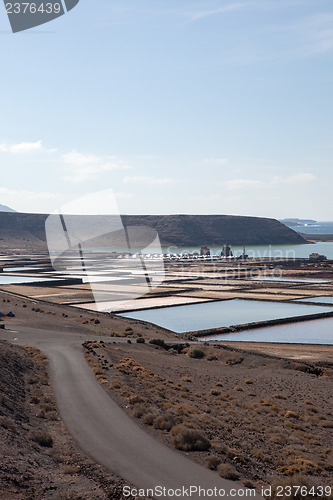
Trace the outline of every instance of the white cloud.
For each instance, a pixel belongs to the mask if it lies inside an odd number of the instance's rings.
[[[283,177],[275,176],[271,180],[267,181],[262,181],[254,179],[235,179],[223,182],[222,185],[226,187],[230,191],[234,190],[251,189],[269,189],[280,184],[300,185],[305,184],[316,181],[316,177],[310,173],[301,172],[301,173],[291,175],[287,177]]]
[[[15,154],[24,154],[44,152],[53,152],[57,149],[48,149],[44,148],[41,140],[34,142],[23,142],[15,144],[11,144],[1,143],[0,146],[0,152],[7,152]]]
[[[74,183],[80,183],[98,179],[101,173],[119,169],[127,169],[131,167],[111,157],[101,157],[94,155],[81,153],[74,150],[71,152],[62,156],[63,162],[71,169],[71,173],[63,178],[63,180]]]
[[[158,178],[147,176],[133,176],[131,177],[125,177],[123,180],[124,183],[146,184],[153,185],[161,185],[170,184],[174,182],[174,179],[170,178]]]
[[[232,3],[219,8],[207,10],[204,10],[192,13],[187,14],[188,18],[189,16],[190,21],[197,21],[199,20],[207,17],[225,13],[234,11],[239,10],[245,7],[249,7],[249,2],[239,2],[237,3]]]
[[[50,199],[50,198],[54,199],[58,197],[59,195],[55,193],[47,192],[36,192],[24,190],[14,190],[3,187],[0,187],[0,194],[6,196],[10,196],[32,200],[39,199]]]
[[[316,178],[313,174],[309,173],[297,173],[299,174],[292,175],[285,178],[278,177],[274,177],[272,183],[275,184],[283,183],[288,184],[304,184],[315,181],[317,179]]]

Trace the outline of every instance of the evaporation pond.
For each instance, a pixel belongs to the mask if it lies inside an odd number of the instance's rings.
[[[331,281],[329,280],[323,280],[309,279],[291,278],[285,277],[287,278],[275,277],[255,277],[251,279],[254,281],[262,281],[283,282],[287,282],[304,283],[311,284],[328,283]]]
[[[35,277],[16,276],[4,275],[0,275],[0,285],[22,284],[38,282],[52,282],[53,280],[49,278]]]
[[[15,272],[28,271],[32,270],[37,272],[40,270],[35,267],[14,267],[10,268],[4,268],[3,271],[6,272]]]
[[[201,341],[216,340],[226,341],[284,343],[305,344],[333,345],[333,318],[325,318],[315,320],[298,322],[298,323],[278,325],[250,330],[246,330],[229,334],[222,334],[200,338]]]
[[[192,331],[197,331],[243,324],[279,319],[323,313],[333,311],[333,308],[324,306],[262,301],[236,299],[203,303],[131,312],[120,314],[122,316],[149,322],[178,333],[182,333]]]
[[[317,296],[315,297],[309,297],[300,299],[296,299],[293,301],[298,302],[306,302],[313,303],[332,304],[333,306],[333,296]]]

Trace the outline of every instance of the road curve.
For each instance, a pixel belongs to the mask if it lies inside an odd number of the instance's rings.
[[[186,499],[186,488],[195,487],[210,490],[216,488],[225,492],[224,498],[243,498],[246,494],[245,489],[240,483],[224,480],[215,473],[193,462],[180,453],[167,447],[147,433],[128,416],[103,389],[96,379],[83,356],[82,341],[90,337],[67,332],[37,330],[24,327],[17,327],[16,331],[0,330],[0,338],[7,340],[14,344],[37,347],[49,357],[51,380],[60,415],[70,433],[82,449],[96,461],[137,488],[152,489],[159,486],[174,490],[185,488],[185,492],[179,496]],[[207,495],[194,493],[189,497],[194,499],[213,498],[209,491]],[[159,498],[170,498],[172,495],[160,495]],[[101,337],[106,341],[113,341],[108,337]],[[240,494],[233,493],[239,489],[243,489]],[[258,493],[255,498],[261,498]]]

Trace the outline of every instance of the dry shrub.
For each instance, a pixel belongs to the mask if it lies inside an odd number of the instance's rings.
[[[163,339],[155,338],[149,341],[150,344],[155,345],[156,345],[163,348],[167,350],[168,348],[168,346]]]
[[[145,339],[143,337],[139,337],[136,339],[136,343],[144,344],[145,343]]]
[[[29,439],[37,443],[41,446],[50,448],[53,447],[53,440],[52,438],[47,432],[43,431],[31,431],[28,435]]]
[[[97,365],[92,366],[92,369],[96,377],[100,375],[104,375],[104,373],[102,369],[99,364]]]
[[[284,400],[288,399],[284,396],[284,395],[280,393],[275,393],[277,394],[273,394],[272,397],[272,398]]]
[[[199,348],[195,347],[194,347],[190,349],[189,349],[187,353],[187,354],[190,358],[201,359],[203,358],[205,354],[203,350]]]
[[[215,355],[209,355],[207,358],[208,361],[213,361],[218,360],[218,357]]]
[[[241,453],[241,452],[234,448],[229,448],[228,446],[224,454],[231,460],[236,461],[240,463],[246,463],[246,459],[244,457]]]
[[[296,362],[292,362],[291,364],[290,362],[289,368],[294,370],[304,372],[302,373],[307,373],[317,375],[317,376],[322,375],[322,370],[318,367],[310,365],[303,363]]]
[[[233,366],[234,365],[241,364],[243,362],[244,358],[245,357],[239,356],[235,357],[226,359],[226,364],[229,365]]]
[[[156,414],[152,413],[148,413],[142,416],[142,423],[148,425],[152,426],[155,418],[156,418]]]
[[[231,465],[230,464],[224,463],[225,464],[220,464],[217,469],[218,473],[222,478],[232,480],[237,480],[241,477],[240,476],[236,469]]]
[[[217,470],[217,467],[221,464],[221,460],[219,457],[215,456],[210,456],[207,461],[207,467],[211,470]]]
[[[317,475],[321,469],[319,465],[311,461],[298,456],[290,458],[285,466],[280,466],[279,470],[283,475],[288,476],[293,476],[296,474],[313,475]]]
[[[166,415],[156,417],[153,422],[153,427],[156,429],[170,431],[172,427],[174,427],[176,423],[174,416],[170,414],[164,414]]]
[[[139,404],[135,404],[133,408],[133,416],[136,418],[140,418],[147,413],[148,413],[149,409],[145,404],[141,404],[141,403]]]
[[[138,403],[142,403],[144,402],[142,398],[138,395],[132,395],[129,397],[129,401],[128,401],[130,405],[134,405]]]
[[[210,441],[198,430],[189,428],[181,424],[176,426],[171,429],[171,434],[173,438],[174,445],[177,449],[185,451],[207,451],[210,449],[211,445]]]
[[[210,389],[210,394],[214,396],[218,396],[221,395],[221,391],[217,389]]]
[[[248,385],[252,385],[254,383],[253,380],[249,379],[246,379],[245,381],[244,379],[244,383]]]
[[[128,385],[123,385],[121,389],[121,396],[125,397],[129,397],[128,398],[132,396],[132,391],[131,387],[127,386]]]
[[[112,389],[119,389],[121,386],[121,384],[119,380],[114,379],[110,381],[109,388]]]
[[[233,388],[234,391],[238,391],[240,392],[244,391],[243,387],[242,387],[238,385]]]
[[[183,382],[192,382],[192,379],[191,378],[187,376],[183,376],[182,379]]]
[[[250,452],[252,456],[253,456],[257,459],[263,462],[268,462],[269,460],[269,458],[262,449],[254,448],[250,450]]]

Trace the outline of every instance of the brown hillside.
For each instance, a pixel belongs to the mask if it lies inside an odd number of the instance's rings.
[[[233,245],[284,244],[294,244],[305,243],[305,239],[297,233],[274,219],[224,215],[123,215],[122,219],[125,226],[149,226],[157,230],[162,245],[187,246],[214,245],[222,245],[226,243]],[[47,215],[41,214],[4,213],[0,214],[0,248],[27,248],[46,249],[45,222]],[[101,236],[108,232],[109,220],[106,216],[88,216],[94,228],[99,227]],[[82,222],[82,217],[77,220]]]

